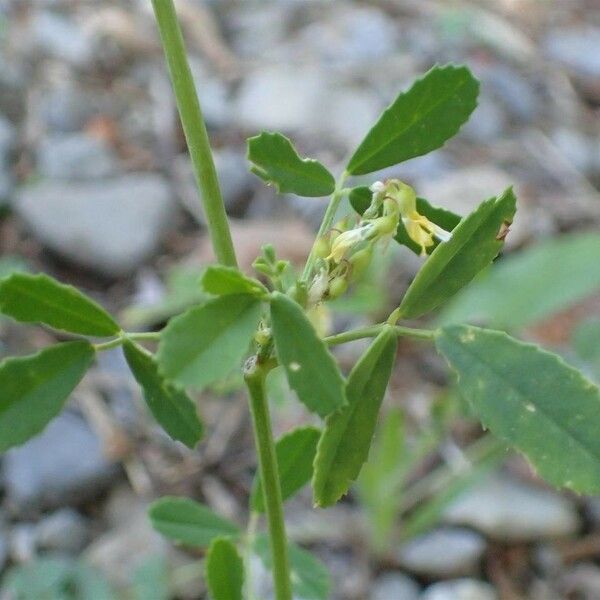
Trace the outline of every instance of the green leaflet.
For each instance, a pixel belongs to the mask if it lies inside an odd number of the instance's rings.
[[[325,600],[329,597],[331,585],[330,577],[324,565],[313,555],[294,544],[290,543],[288,548],[292,585],[294,597],[300,600]],[[267,535],[257,535],[253,548],[267,569],[272,569],[271,551]]]
[[[418,197],[416,201],[417,211],[445,230],[450,232],[454,230],[461,220],[460,216],[450,211],[443,208],[431,205],[428,201],[423,198]],[[372,193],[368,187],[357,187],[352,189],[349,195],[349,201],[355,211],[362,215],[371,203]],[[408,235],[401,220],[394,238],[398,243],[407,247],[419,256],[421,252],[421,247],[414,242]],[[434,245],[427,249],[427,253],[431,254],[440,243],[438,239],[434,237]]]
[[[416,318],[438,307],[471,281],[478,273],[490,264],[502,248],[507,227],[512,221],[516,208],[516,199],[511,187],[499,197],[485,201],[456,227],[450,240],[438,246],[426,261],[409,287],[401,303],[398,311],[401,318]]]
[[[436,337],[436,346],[458,376],[458,387],[461,393],[470,403],[484,426],[501,439],[511,444],[526,455],[541,476],[553,485],[566,487],[578,492],[591,494],[600,492],[600,390],[557,356],[514,339],[504,333],[467,326],[450,326],[439,331]]]
[[[479,90],[479,83],[465,66],[446,65],[434,67],[412,85],[410,89],[401,93],[391,105],[387,108],[365,138],[349,161],[347,171],[352,175],[367,174],[427,153],[440,147],[449,139],[455,135],[476,107]]]
[[[444,309],[440,317],[440,322],[445,325],[452,323],[479,322],[495,328],[516,330],[538,322],[600,291],[600,234],[595,232],[563,235],[507,256],[479,279],[455,297]]]
[[[313,197],[320,197],[329,195],[334,191],[335,181],[330,172],[318,161],[311,159],[302,159],[297,153],[288,138],[279,133],[263,132],[259,135],[248,139],[248,159],[253,163],[251,171],[268,183],[274,185],[279,193],[286,193],[290,192],[300,196]]]
[[[172,319],[162,333],[158,351],[156,355],[162,374],[183,386],[188,386],[200,389],[226,376],[241,363],[243,357],[247,353],[250,341],[260,319],[261,313],[261,302],[251,295],[232,294],[218,297],[192,309]]]
[[[45,349],[34,355],[20,358],[9,358],[0,363],[0,451],[4,451],[13,446],[21,444],[42,431],[49,421],[60,412],[69,396],[85,374],[95,355],[92,345],[85,341],[77,341],[59,344]]]
[[[190,499],[166,496],[152,503],[149,510],[149,516],[154,529],[170,539],[187,545],[204,548],[210,545],[213,540],[218,537],[231,537],[235,538],[239,536],[239,528],[233,523],[221,517],[204,505]]]
[[[254,279],[247,277],[236,268],[219,265],[212,265],[207,267],[200,280],[203,288],[207,293],[217,295],[242,294],[247,294],[262,297],[266,295],[268,291],[260,282]]]
[[[304,486],[311,479],[313,471],[313,463],[320,431],[317,427],[308,427],[298,428],[284,435],[277,441],[275,446],[282,496],[284,501],[292,496]],[[253,511],[264,512],[265,510],[261,480],[257,472],[250,500],[250,505]]]
[[[344,390],[344,380],[334,359],[324,343],[319,337],[299,305],[284,294],[276,292],[272,294],[271,307],[272,326],[276,349],[280,364],[285,368],[290,387],[295,390],[300,400],[310,410],[324,417],[343,406],[346,402]]]
[[[348,490],[351,484],[358,476],[362,466],[367,459],[379,412],[394,362],[397,344],[396,336],[392,328],[385,328],[373,342],[351,371],[346,387],[348,405],[341,410],[329,416],[317,448],[312,482],[315,502],[318,506],[327,507],[338,501]]]
[[[171,384],[159,374],[158,366],[151,355],[135,344],[126,340],[123,345],[124,354],[128,364],[135,378],[143,390],[146,402],[155,419],[172,438],[181,442],[190,448],[194,447],[202,437],[203,429],[193,402],[185,393]]]
[[[243,561],[234,544],[227,539],[217,538],[211,544],[207,553],[205,565],[206,581],[211,600],[242,600],[244,577],[244,568]]]
[[[102,307],[72,286],[64,285],[43,274],[34,275],[27,273],[16,272],[0,281],[0,312],[10,316],[19,321],[27,323],[41,322],[54,328],[72,333],[93,336],[113,336],[119,333],[120,327]]]

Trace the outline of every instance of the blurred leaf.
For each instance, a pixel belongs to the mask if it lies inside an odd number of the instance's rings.
[[[206,292],[214,295],[247,294],[260,297],[268,293],[268,290],[257,280],[247,277],[236,268],[229,267],[221,265],[214,265],[207,267],[200,281],[203,288]]]
[[[331,582],[326,567],[310,553],[291,543],[288,547],[293,592],[296,599],[301,600],[327,600],[330,594]],[[254,549],[267,569],[272,570],[272,561],[269,541],[266,535],[257,535],[255,542]]]
[[[428,201],[422,198],[418,197],[416,201],[417,212],[441,227],[445,230],[450,232],[454,230],[461,220],[460,216],[446,209],[431,205]],[[371,203],[372,193],[368,187],[357,187],[352,189],[349,195],[349,200],[354,210],[361,216]],[[417,255],[421,255],[421,247],[410,238],[401,220],[400,220],[396,234],[394,238],[398,243],[409,248]],[[427,249],[427,253],[431,254],[435,248],[439,245],[440,241],[435,237],[434,244]]]
[[[313,469],[313,462],[320,433],[318,428],[309,426],[295,429],[282,436],[276,443],[275,447],[282,495],[284,501],[292,496],[311,480]],[[262,483],[257,472],[251,496],[250,505],[253,511],[260,512],[265,512]]]
[[[454,231],[450,240],[438,246],[426,261],[409,287],[398,309],[401,318],[416,318],[432,310],[445,302],[467,284],[481,271],[491,263],[503,246],[505,229],[512,221],[515,211],[516,199],[510,187],[498,198],[493,198],[484,202],[472,213],[461,221]]]
[[[290,192],[304,197],[321,197],[330,195],[335,189],[335,180],[329,171],[318,161],[311,159],[301,159],[292,145],[288,138],[278,133],[263,132],[259,135],[248,139],[248,158],[253,164],[251,171],[269,184],[273,184],[279,193],[286,193]]]
[[[396,335],[392,328],[385,328],[376,338],[351,371],[346,388],[348,405],[327,418],[324,430],[318,445],[314,464],[313,489],[315,503],[322,508],[333,504],[348,491],[351,484],[357,477],[363,464],[367,460],[380,408],[391,373],[395,358],[397,343]]]
[[[145,559],[135,570],[133,574],[133,596],[134,600],[170,600],[171,596],[169,583],[167,562],[163,556],[157,555]]]
[[[190,499],[166,496],[152,503],[149,510],[150,519],[154,529],[165,536],[177,542],[196,547],[208,547],[213,540],[218,537],[237,537],[240,529],[233,523],[219,516],[206,506]]]
[[[44,274],[14,273],[0,280],[0,312],[21,322],[30,323],[41,322],[54,328],[78,334],[94,336],[113,336],[119,333],[120,327],[103,308],[72,286],[64,285]]]
[[[465,66],[444,65],[434,67],[414,83],[410,89],[401,93],[391,105],[387,108],[365,138],[349,161],[347,169],[348,173],[355,175],[370,173],[428,153],[444,145],[446,141],[455,135],[476,107],[479,88],[479,83]]]
[[[13,446],[21,444],[42,431],[51,419],[60,412],[69,396],[85,374],[95,355],[93,347],[87,341],[76,341],[57,344],[30,356],[17,358],[9,358],[0,363],[0,451],[4,451]]]
[[[206,557],[206,580],[211,600],[242,600],[244,577],[244,564],[235,546],[228,539],[216,538],[211,544]]]
[[[500,438],[525,454],[542,477],[555,486],[565,487],[581,493],[599,493],[600,487],[600,390],[557,356],[516,340],[503,333],[469,326],[450,326],[439,331],[436,337],[436,346],[458,376],[457,386],[461,394],[468,400],[486,428]]]
[[[406,468],[405,454],[407,450],[404,429],[404,419],[401,410],[397,409],[390,412],[385,418],[376,435],[372,444],[368,461],[364,464],[357,482],[361,502],[368,514],[372,527],[374,544],[377,550],[382,552],[387,549],[395,520],[398,514],[400,497],[399,491],[404,479]]]
[[[107,581],[97,570],[68,558],[48,556],[49,557],[37,558],[25,564],[15,566],[8,570],[3,580],[2,591],[9,594],[8,598],[16,600],[113,600],[115,596]]]
[[[158,367],[152,356],[143,349],[127,340],[123,345],[124,354],[128,364],[136,380],[142,388],[147,405],[155,419],[172,438],[181,442],[190,448],[194,448],[203,435],[203,428],[198,416],[195,405],[186,393],[176,388],[159,374]]]
[[[248,350],[251,339],[260,319],[262,307],[260,301],[251,295],[234,294],[216,298],[193,308],[171,320],[163,331],[156,356],[162,373],[168,378],[182,385],[201,389],[212,383],[224,378],[240,363]]]
[[[488,272],[454,298],[443,311],[439,320],[441,324],[459,323],[478,321],[497,328],[515,330],[528,326],[567,308],[600,290],[600,264],[597,258],[600,254],[600,233],[584,233],[565,235],[531,247],[516,254],[504,258]]]
[[[301,402],[310,410],[324,417],[344,405],[346,401],[344,390],[344,380],[334,359],[326,345],[319,337],[299,305],[288,297],[276,291],[272,296],[271,307],[272,328],[279,362],[285,369],[291,388],[295,390]]]

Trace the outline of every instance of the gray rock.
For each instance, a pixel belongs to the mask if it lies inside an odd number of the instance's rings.
[[[22,188],[17,192],[13,208],[27,224],[38,238],[51,249],[73,262],[110,276],[121,276],[131,272],[155,251],[174,214],[170,188],[164,178],[154,174],[131,174],[122,177],[96,182],[76,183],[44,181]]]
[[[420,196],[426,198],[433,204],[447,208],[465,217],[471,212],[483,201],[493,196],[499,195],[509,186],[518,184],[510,174],[497,168],[489,166],[475,166],[457,170],[435,179],[425,180],[417,190]],[[506,239],[508,248],[520,244],[530,236],[535,228],[531,212],[524,202],[520,202],[518,215],[515,220]],[[516,192],[518,194],[518,186]]]
[[[545,39],[543,46],[548,57],[561,63],[576,75],[586,78],[596,79],[600,77],[600,28],[592,26],[564,28],[550,32]]]
[[[487,478],[463,494],[448,506],[444,514],[444,520],[449,523],[470,526],[497,540],[505,542],[520,541],[528,541],[572,535],[576,533],[580,525],[578,514],[572,502],[554,492],[524,484],[510,479],[505,476],[495,475]]]
[[[214,159],[225,206],[228,212],[235,212],[256,184],[258,180],[248,171],[248,164],[244,154],[228,147],[214,151]],[[187,210],[194,216],[199,223],[207,224],[202,210],[197,186],[195,180],[191,162],[187,154],[182,154],[175,160],[174,169],[178,193]]]
[[[80,180],[110,177],[118,173],[118,160],[108,145],[101,140],[82,133],[75,133],[68,135],[52,135],[44,139],[37,148],[37,167],[39,176],[55,179]]]
[[[62,132],[66,133],[80,131],[85,124],[98,110],[97,100],[91,94],[87,93],[75,84],[71,82],[65,82],[42,91],[36,113],[45,129],[52,132]]]
[[[13,178],[9,168],[10,157],[16,138],[15,130],[11,123],[0,115],[0,207],[7,203],[13,189]]]
[[[13,561],[19,563],[30,561],[36,555],[36,544],[35,525],[31,523],[17,523],[12,529],[10,539],[10,556]]]
[[[25,111],[24,92],[26,85],[25,69],[20,64],[13,60],[9,60],[0,55],[0,112],[7,116],[11,121],[16,122],[21,120]]]
[[[506,119],[504,113],[497,103],[483,95],[476,109],[468,121],[461,130],[461,135],[473,141],[483,143],[490,143],[496,141],[504,132]]]
[[[65,412],[54,419],[41,434],[32,439],[24,445],[10,450],[3,459],[2,468],[5,482],[7,502],[11,510],[18,514],[26,515],[68,504],[74,504],[96,496],[112,481],[116,473],[115,467],[105,458],[101,443],[84,421],[73,413]]]
[[[297,41],[296,46],[306,51],[318,53],[319,59],[338,65],[355,65],[366,62],[372,67],[374,61],[383,59],[396,51],[399,36],[397,25],[381,11],[373,7],[344,7],[331,12],[331,17],[326,21],[318,21],[304,28]]]
[[[388,572],[378,577],[373,583],[371,587],[371,591],[370,600],[418,600],[420,596],[420,589],[418,584],[411,578],[401,573]]]
[[[552,133],[552,139],[556,145],[564,155],[577,169],[586,174],[592,174],[596,171],[600,171],[600,141],[592,136],[587,136],[573,129],[560,128]]]
[[[71,20],[61,15],[48,11],[36,11],[27,26],[28,44],[40,57],[44,58],[49,56],[66,62],[77,67],[85,67],[93,57],[93,47],[91,41],[86,35],[84,29]]]
[[[169,543],[159,534],[153,530],[147,515],[147,505],[140,500],[132,498],[128,511],[127,521],[121,523],[94,540],[84,553],[85,560],[92,566],[102,571],[109,580],[117,586],[124,586],[130,583],[132,573],[145,561],[153,557],[167,557],[169,553]]]
[[[62,552],[70,554],[76,554],[83,549],[87,542],[89,537],[89,532],[85,518],[75,510],[70,508],[63,508],[43,518],[36,526],[35,530],[37,545],[40,549]]]
[[[457,528],[447,528],[432,531],[411,540],[402,546],[396,555],[399,562],[404,568],[419,575],[443,578],[457,577],[476,574],[479,569],[481,560],[486,549],[486,543],[482,536],[477,533],[467,529]]]
[[[7,562],[9,554],[9,544],[7,534],[4,530],[0,530],[0,572],[2,572]]]
[[[531,82],[531,78],[525,78],[519,71],[505,65],[497,64],[483,74],[483,86],[497,98],[505,107],[509,115],[519,122],[532,122],[539,114],[539,101]]]
[[[321,107],[322,95],[326,89],[325,76],[321,70],[314,68],[293,68],[274,65],[248,74],[238,91],[235,101],[235,116],[241,126],[251,131],[257,131],[262,129],[277,130],[295,130],[304,128],[311,123]]]
[[[600,597],[600,569],[596,564],[589,562],[583,562],[573,566],[564,573],[560,579],[560,586],[563,593],[561,597],[578,598],[585,600],[595,600]]]
[[[499,596],[492,586],[486,583],[480,581],[469,579],[460,579],[433,584],[427,588],[420,600],[498,600]]]

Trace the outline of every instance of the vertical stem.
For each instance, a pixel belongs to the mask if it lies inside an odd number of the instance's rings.
[[[275,594],[275,600],[292,600],[292,595],[288,556],[287,538],[286,537],[281,489],[268,405],[265,389],[265,380],[268,368],[258,362],[257,357],[251,357],[248,362],[245,369],[245,381],[250,397],[250,404],[262,483],[268,524],[272,559]]]
[[[316,240],[311,250],[303,271],[301,280],[307,283],[312,273],[315,260],[315,249],[318,241],[327,231],[331,226],[343,195],[343,187],[349,173],[344,172],[337,183],[326,210],[322,221],[318,231]]]
[[[173,0],[152,0],[154,10],[180,116],[194,170],[196,181],[201,193],[201,198],[217,260],[224,265],[236,267],[237,263],[228,222],[221,194],[208,136],[196,90],[187,58],[181,30],[178,22]]]

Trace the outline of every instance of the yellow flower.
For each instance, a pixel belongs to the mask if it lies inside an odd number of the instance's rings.
[[[444,242],[451,239],[451,233],[443,229],[416,211],[402,217],[402,221],[409,236],[413,241],[421,247],[421,256],[427,255],[427,248],[431,247],[434,243],[433,237],[435,237]]]
[[[428,248],[434,244],[434,237],[445,242],[451,238],[451,234],[428,219],[417,211],[416,195],[412,187],[397,179],[390,179],[383,184],[377,181],[370,189],[376,194],[383,194],[386,201],[393,201],[400,213],[402,221],[409,237],[421,247],[421,255],[425,256]],[[384,208],[386,205],[384,200]]]

